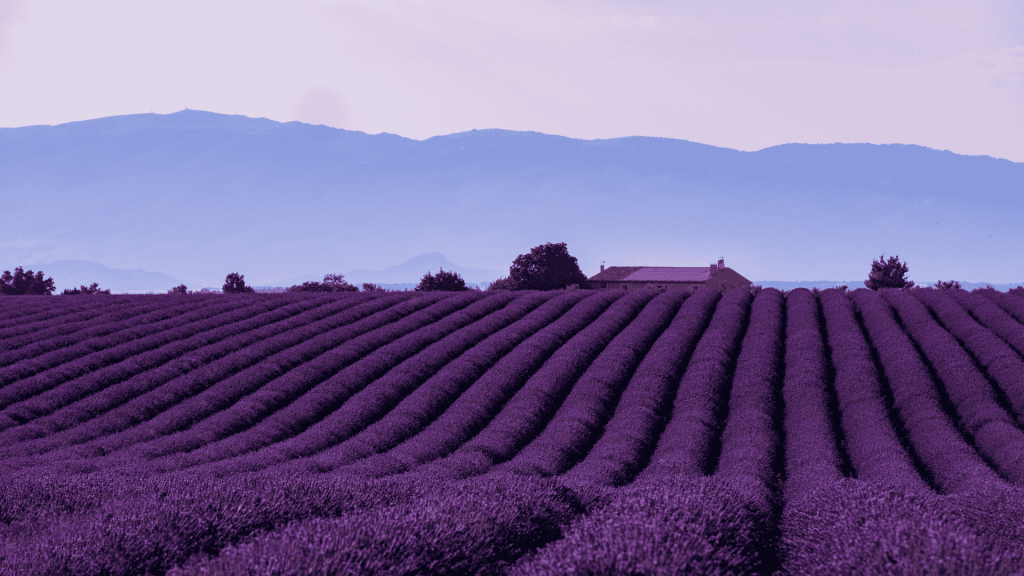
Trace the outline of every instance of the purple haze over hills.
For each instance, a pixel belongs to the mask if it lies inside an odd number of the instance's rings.
[[[112,268],[144,268],[196,285],[220,285],[226,272],[239,271],[254,285],[334,271],[383,269],[423,252],[440,252],[473,270],[504,272],[515,256],[542,242],[566,242],[588,276],[604,261],[608,265],[702,266],[721,255],[745,277],[789,281],[811,278],[861,278],[880,253],[897,254],[910,264],[912,279],[1011,283],[1024,280],[1024,263],[1016,253],[1024,235],[1018,220],[1024,208],[1024,164],[984,156],[972,157],[910,145],[788,144],[748,153],[674,139],[638,137],[586,141],[531,132],[479,130],[417,141],[389,134],[372,135],[326,127],[189,110],[173,114],[119,116],[60,125],[0,129],[0,193],[6,202],[0,218],[0,262],[14,266],[68,260],[99,262]]]

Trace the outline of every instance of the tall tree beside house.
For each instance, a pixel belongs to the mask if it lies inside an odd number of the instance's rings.
[[[42,271],[34,272],[30,270],[26,271],[21,267],[16,267],[13,275],[6,269],[0,277],[0,294],[5,295],[51,295],[56,288],[53,278],[45,278]]]
[[[914,282],[905,278],[908,268],[907,264],[900,262],[898,256],[893,256],[886,260],[883,253],[878,260],[872,262],[871,269],[868,280],[864,283],[867,288],[876,291],[885,288],[891,288],[908,289],[914,287]]]
[[[462,277],[456,272],[445,272],[442,267],[437,275],[433,275],[428,271],[422,278],[419,284],[414,290],[417,291],[464,291],[468,290]]]
[[[237,273],[231,273],[227,275],[226,280],[222,288],[223,293],[252,293],[256,291],[253,288],[245,285],[244,276]]]
[[[569,254],[565,243],[547,243],[532,248],[530,252],[517,257],[510,268],[509,278],[517,290],[553,290],[562,289],[573,284],[585,286],[587,278],[579,267],[577,259]]]

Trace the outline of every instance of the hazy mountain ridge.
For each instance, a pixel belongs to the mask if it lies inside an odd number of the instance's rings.
[[[84,261],[61,261],[24,266],[26,270],[43,271],[46,277],[53,277],[58,293],[64,289],[97,283],[104,289],[110,289],[115,293],[162,293],[183,282],[166,274],[138,269],[133,270],[115,269],[97,263]],[[356,270],[343,272],[347,281],[359,287],[365,282],[377,284],[389,289],[413,289],[428,270],[435,274],[441,269],[458,272],[470,285],[488,284],[504,274],[494,271],[469,269],[455,265],[439,253],[423,253],[403,263],[379,271],[369,270]],[[319,281],[324,277],[310,274],[271,281],[261,285],[266,286],[288,287],[307,281]],[[210,288],[219,289],[224,279],[219,283],[204,285],[190,284],[189,289]],[[19,263],[0,268],[0,270],[13,270]]]
[[[705,265],[724,253],[731,266],[749,278],[856,277],[881,253],[898,254],[910,263],[912,276],[1007,282],[1024,279],[1024,266],[1013,248],[1024,240],[1017,218],[1024,212],[1024,164],[985,157],[967,157],[917,146],[854,144],[811,145],[789,144],[749,153],[678,140],[638,137],[588,141],[528,132],[480,130],[417,141],[389,134],[373,135],[324,127],[185,110],[176,114],[120,116],[61,125],[0,129],[0,192],[8,208],[0,212],[0,261],[23,263],[86,260],[114,267],[158,269],[189,284],[218,286],[227,270],[243,272],[252,284],[340,270],[367,270],[427,250],[446,254],[476,270],[504,270],[515,256],[540,243],[565,241],[588,274],[603,260],[609,265]]]

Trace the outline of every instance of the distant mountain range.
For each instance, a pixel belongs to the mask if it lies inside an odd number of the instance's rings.
[[[724,254],[729,265],[750,279],[865,278],[872,259],[894,253],[910,264],[910,277],[1010,283],[1024,281],[1024,225],[1024,164],[905,145],[835,144],[789,144],[749,153],[679,140],[639,137],[587,141],[529,132],[481,130],[417,141],[389,134],[371,135],[325,127],[188,110],[173,114],[120,116],[59,125],[0,129],[0,262],[27,266],[73,260],[102,263],[111,268],[153,270],[192,286],[220,286],[227,272],[241,272],[253,286],[348,269],[356,281],[363,270],[382,269],[415,253],[444,253],[474,271],[503,271],[517,255],[545,242],[566,242],[588,276],[604,261],[608,265],[703,266]]]

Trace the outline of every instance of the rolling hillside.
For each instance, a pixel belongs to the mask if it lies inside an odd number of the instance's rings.
[[[1024,296],[995,292],[763,290],[752,292],[555,292],[0,297],[0,574],[568,574],[771,574],[888,573],[1021,574],[1024,555]]]

